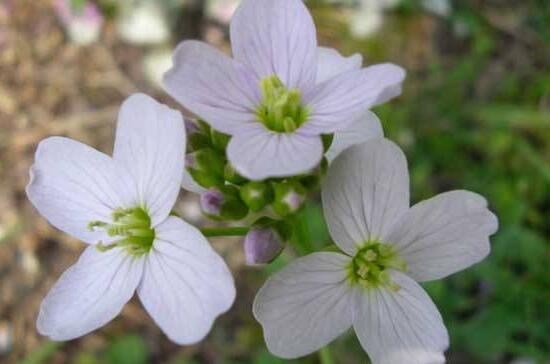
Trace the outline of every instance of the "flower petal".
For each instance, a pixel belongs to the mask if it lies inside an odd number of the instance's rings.
[[[402,151],[392,142],[386,139],[376,139],[350,148],[343,152],[330,166],[322,188],[323,208],[331,236],[343,251],[351,255],[355,254],[358,245],[370,240],[389,241],[384,238],[393,224],[409,208],[409,179],[406,159]]]
[[[417,281],[423,281],[439,279],[466,268],[484,259],[490,252],[489,236],[497,231],[498,225],[497,217],[487,208],[487,201],[480,195],[467,191],[450,191],[421,202],[415,205],[396,223],[388,236],[388,240],[395,244],[397,252],[407,261],[410,275]]]
[[[383,138],[384,134],[380,120],[373,112],[368,111],[357,119],[347,128],[334,134],[334,138],[330,147],[325,155],[329,162],[331,162],[343,151],[354,145],[363,143],[373,139]]]
[[[277,75],[282,82],[289,88],[297,88],[305,92],[309,91],[314,85],[316,76],[317,48],[316,30],[311,16],[302,1],[290,0],[244,0],[234,15],[231,24],[231,40],[234,58],[252,69],[258,80],[268,76]]]
[[[193,178],[187,169],[183,169],[182,183],[182,187],[184,190],[192,192],[197,194],[201,194],[207,191],[207,189],[199,185]]]
[[[304,132],[315,134],[331,133],[342,130],[352,123],[358,116],[370,108],[397,96],[406,73],[401,67],[391,64],[381,64],[341,74],[317,86],[314,91],[304,96],[304,101],[312,110],[307,122],[303,126]]]
[[[177,217],[170,217],[156,228],[157,237],[153,248],[147,258],[142,282],[138,288],[138,294],[145,308],[166,335],[173,341],[179,344],[193,344],[203,339],[209,332],[215,319],[230,308],[235,298],[235,288],[232,276],[224,261],[210,246],[207,240],[197,229]]]
[[[216,129],[222,132],[232,134],[233,130],[241,124],[256,121],[255,110],[260,101],[260,91],[259,82],[253,75],[240,64],[214,48],[204,43],[196,41],[184,41],[175,50],[173,58],[174,67],[164,75],[164,85],[167,92],[185,107],[202,118]]]
[[[42,303],[37,322],[37,328],[40,334],[47,336],[52,340],[61,341],[70,340],[84,335],[106,324],[119,314],[125,303],[130,300],[142,276],[143,266],[143,260],[131,257],[123,250],[117,248],[106,252],[99,252],[96,247],[90,246],[83,253],[77,262],[64,273],[48,294]]]
[[[355,54],[349,57],[344,57],[335,49],[323,47],[318,47],[317,52],[317,57],[318,61],[317,66],[317,70],[316,83],[319,84],[348,71],[358,70],[362,67],[363,57],[359,54]]]
[[[169,214],[175,203],[180,187],[184,167],[185,135],[183,119],[179,112],[159,103],[147,95],[141,94],[134,94],[123,103],[119,114],[113,158],[119,167],[127,172],[132,178],[133,184],[130,188],[134,197],[133,203],[145,206],[151,216],[153,226],[164,220]]]
[[[265,340],[270,351],[277,356],[288,359],[300,357],[316,351],[329,343],[350,328],[352,315],[351,299],[353,299],[352,290],[346,280],[346,266],[349,262],[349,257],[338,253],[323,252],[313,254],[297,259],[267,280],[256,296],[253,307],[253,314],[263,327]]]
[[[30,171],[30,181],[26,189],[28,198],[39,212],[54,226],[72,236],[90,244],[96,243],[105,235],[101,232],[93,232],[88,228],[88,224],[93,221],[110,221],[112,210],[124,205],[126,201],[121,193],[121,179],[116,170],[115,165],[110,157],[88,146],[73,140],[61,137],[50,137],[41,142],[36,150],[35,162]]]
[[[322,159],[323,149],[321,138],[317,136],[310,136],[301,134],[300,129],[293,133],[276,133],[269,130],[259,123],[254,123],[240,129],[231,140],[227,150],[228,158],[239,174],[252,180],[261,180],[271,177],[280,177],[291,176],[309,171],[317,166]]]
[[[397,363],[418,364],[441,364],[445,362],[443,353],[449,346],[448,334],[437,308],[422,287],[412,279],[397,271],[392,271],[391,275],[393,282],[401,287],[396,291],[382,288],[365,290],[361,288],[356,291],[353,320],[353,325],[361,344],[369,356],[373,364],[393,364]]]

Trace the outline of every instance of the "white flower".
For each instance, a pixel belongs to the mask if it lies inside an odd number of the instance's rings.
[[[332,144],[325,154],[325,156],[330,163],[339,154],[344,150],[353,145],[362,143],[375,138],[382,138],[384,135],[381,123],[378,117],[372,111],[367,110],[352,121],[350,125],[340,131],[335,132]],[[317,67],[316,84],[320,84],[337,76],[350,71],[359,70],[362,68],[363,59],[360,54],[355,54],[349,57],[344,57],[335,49],[323,47],[317,47]],[[204,193],[206,189],[200,186],[192,177],[188,171],[184,168],[182,187],[187,190],[200,194]],[[401,86],[399,85],[395,88],[390,88],[386,90],[387,94],[384,97],[390,98],[401,93]]]
[[[179,218],[170,215],[179,191],[185,146],[185,132],[181,114],[142,94],[137,94],[130,97],[121,107],[112,158],[88,146],[67,138],[51,137],[41,142],[36,153],[35,163],[31,169],[31,180],[27,188],[28,197],[40,213],[55,227],[89,244],[78,261],[63,274],[42,303],[37,323],[38,331],[54,340],[69,340],[91,332],[112,320],[136,291],[147,311],[170,339],[180,344],[190,344],[201,340],[209,331],[215,318],[231,307],[235,296],[235,288],[230,272],[222,259],[211,247],[199,231]]]
[[[448,335],[438,310],[418,283],[445,277],[482,260],[490,251],[489,236],[497,230],[497,219],[487,208],[487,202],[483,197],[468,191],[447,192],[409,207],[409,179],[405,156],[396,145],[386,139],[378,139],[346,149],[331,165],[322,189],[323,207],[331,236],[343,253],[325,252],[315,253],[296,260],[269,279],[259,292],[254,303],[254,315],[263,326],[265,339],[271,352],[285,358],[299,357],[318,350],[353,326],[362,345],[374,364],[431,364],[444,362],[443,353],[448,346]]]
[[[316,85],[317,67],[317,43],[316,30],[311,16],[301,0],[244,0],[232,18],[230,30],[233,54],[233,59],[202,42],[183,41],[174,52],[174,67],[165,75],[164,84],[169,94],[216,129],[232,136],[227,148],[227,158],[239,174],[251,180],[261,180],[272,177],[286,177],[310,171],[320,163],[323,155],[322,134],[331,134],[346,129],[356,117],[372,107],[388,101],[397,95],[406,74],[401,67],[386,63],[346,72]]]

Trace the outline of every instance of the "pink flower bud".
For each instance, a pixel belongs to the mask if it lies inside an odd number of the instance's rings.
[[[247,264],[252,265],[265,264],[269,263],[278,257],[283,249],[284,245],[280,236],[274,229],[268,227],[264,228],[255,228],[249,231],[244,240],[244,248]]]
[[[219,190],[215,189],[210,189],[200,195],[200,203],[202,211],[206,214],[216,216],[220,215],[222,205],[224,201],[224,196]]]

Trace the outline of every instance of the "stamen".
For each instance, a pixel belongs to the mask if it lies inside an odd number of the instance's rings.
[[[300,90],[294,89],[288,90],[276,75],[262,79],[260,84],[262,95],[262,101],[257,110],[257,118],[269,129],[281,133],[289,133],[294,131],[300,127],[307,119],[309,112],[307,108],[302,105]]]
[[[393,269],[402,271],[406,271],[406,262],[399,257],[393,250],[391,245],[385,244],[375,241],[371,241],[364,244],[359,250],[348,267],[349,279],[352,284],[358,284],[367,289],[380,287],[384,287],[393,291],[397,291],[401,288],[392,281],[388,269]]]
[[[151,227],[151,221],[147,212],[141,207],[129,209],[119,209],[114,211],[112,215],[112,223],[100,221],[93,221],[88,224],[89,229],[93,231],[103,230],[111,237],[122,237],[109,244],[104,244],[102,241],[95,245],[99,251],[105,252],[117,247],[123,248],[130,254],[136,256],[140,256],[149,252],[152,247],[155,236],[155,231]]]

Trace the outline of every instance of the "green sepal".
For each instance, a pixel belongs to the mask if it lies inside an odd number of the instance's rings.
[[[240,185],[248,181],[248,180],[240,175],[229,162],[225,165],[224,172],[224,176],[225,180],[231,183],[236,185]]]
[[[217,218],[221,220],[240,220],[247,216],[249,212],[249,209],[240,197],[239,189],[233,186],[227,185],[222,187],[218,190],[224,195],[224,200],[220,209],[220,213]]]
[[[292,225],[288,222],[284,220],[277,220],[264,216],[255,221],[252,225],[252,228],[256,227],[259,228],[271,228],[275,230],[278,234],[281,239],[281,241],[285,243],[289,241],[292,235]]]
[[[195,161],[193,166],[188,166],[188,169],[194,180],[202,186],[208,188],[216,186],[223,185],[224,181],[224,175],[225,159],[223,155],[211,148],[204,148],[191,153]]]
[[[196,151],[202,149],[211,147],[210,138],[206,135],[198,132],[188,135],[188,143],[192,151]]]
[[[268,204],[273,200],[273,192],[271,186],[265,182],[251,181],[242,186],[240,190],[240,197],[250,209],[251,211],[256,212],[261,210]]]
[[[227,145],[228,144],[231,137],[231,136],[220,132],[212,128],[210,130],[210,141],[213,147],[222,152],[225,152]]]
[[[334,134],[324,134],[320,137],[322,137],[322,141],[325,154],[331,146],[333,142],[334,138]]]

